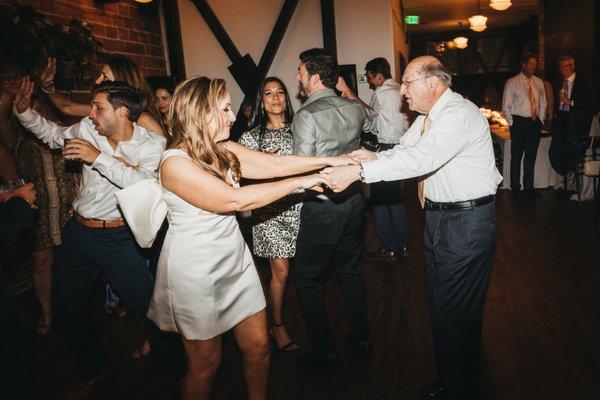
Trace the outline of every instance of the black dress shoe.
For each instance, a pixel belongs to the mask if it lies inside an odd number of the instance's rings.
[[[373,348],[372,344],[368,341],[364,341],[356,340],[352,338],[348,335],[346,335],[346,339],[349,345],[353,347],[360,355],[364,357],[368,357],[372,356],[373,352]]]
[[[398,261],[401,257],[405,257],[407,254],[407,250],[405,246],[404,248],[398,251],[389,251],[382,248],[377,251],[367,252],[366,254],[366,258],[373,261],[380,261],[385,262]]]
[[[297,361],[301,367],[308,369],[326,369],[331,370],[339,368],[341,365],[341,361],[340,357],[336,354],[326,355],[319,355],[312,353],[302,353],[297,356]]]
[[[445,389],[440,383],[435,383],[422,389],[420,393],[420,400],[443,400],[448,398]]]
[[[542,197],[540,193],[537,190],[533,189],[529,189],[524,191],[525,195],[529,198],[540,198]]]

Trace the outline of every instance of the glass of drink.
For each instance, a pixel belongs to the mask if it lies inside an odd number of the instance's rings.
[[[65,171],[69,173],[77,173],[75,174],[81,173],[82,169],[82,161],[79,159],[65,159]],[[64,140],[64,145],[66,146],[72,139],[69,138]]]

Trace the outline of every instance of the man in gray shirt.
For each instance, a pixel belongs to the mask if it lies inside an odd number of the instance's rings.
[[[339,277],[347,304],[349,331],[347,335],[348,340],[362,355],[370,355],[372,351],[370,340],[363,277],[360,261],[363,245],[365,216],[364,205],[359,183],[340,193],[328,192],[307,198],[302,209],[295,259],[296,282],[312,352],[299,355],[298,360],[301,365],[308,367],[335,367],[339,362],[325,308],[324,292],[332,261],[335,260],[336,271]],[[358,149],[361,131],[366,117],[364,107],[358,102],[338,97],[333,89],[339,77],[338,65],[334,58],[322,49],[312,49],[301,52],[297,78],[308,98],[293,120],[294,154],[309,156],[336,156]]]

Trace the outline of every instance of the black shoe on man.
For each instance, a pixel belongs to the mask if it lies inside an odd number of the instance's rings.
[[[389,251],[381,247],[378,251],[366,252],[366,258],[372,261],[385,262],[398,261],[401,257],[406,257],[408,252],[406,247],[405,247],[398,251]]]
[[[444,386],[438,383],[435,383],[431,385],[424,388],[420,391],[420,400],[443,400],[448,399]]]
[[[347,343],[363,357],[371,357],[373,353],[373,347],[370,341],[363,341],[354,339],[347,333],[346,338]]]
[[[529,189],[524,191],[526,197],[531,198],[540,198],[542,197],[540,193],[537,190],[533,189]]]

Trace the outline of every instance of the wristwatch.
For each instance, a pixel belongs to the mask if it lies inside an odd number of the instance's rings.
[[[359,176],[361,181],[364,182],[365,180],[364,172],[364,168],[363,168],[362,164],[359,164],[360,169],[359,170]]]

